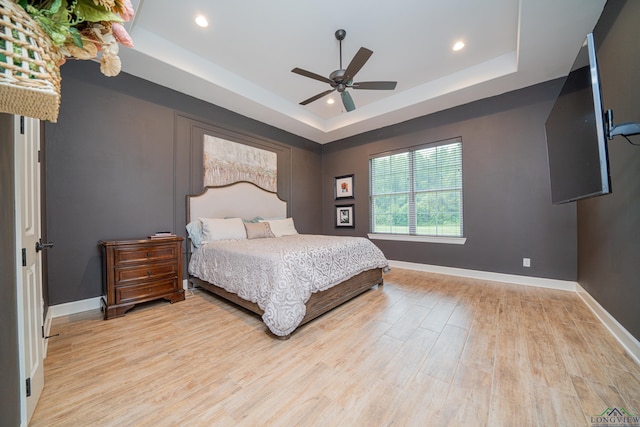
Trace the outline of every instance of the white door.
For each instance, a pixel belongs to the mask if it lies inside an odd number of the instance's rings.
[[[28,424],[36,405],[44,385],[43,359],[44,343],[43,331],[42,264],[41,252],[35,250],[40,238],[41,216],[40,179],[40,166],[38,160],[38,154],[40,143],[40,123],[38,119],[16,116],[14,126],[16,163],[16,237],[18,253],[18,290],[18,309],[23,314],[19,318],[19,336],[22,403],[21,410],[23,423]]]

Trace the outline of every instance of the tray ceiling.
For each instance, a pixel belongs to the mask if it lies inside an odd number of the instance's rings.
[[[333,8],[330,3],[287,0],[206,1],[202,0],[143,0],[135,3],[136,15],[130,27],[135,49],[121,48],[123,71],[184,93],[319,143],[325,143],[566,75],[586,34],[593,29],[607,0],[461,0],[439,1],[407,0],[383,5],[362,0],[348,0]],[[398,82],[395,91],[349,90],[357,110],[346,112],[336,92],[303,107],[299,102],[330,88],[327,84],[292,73],[292,68],[299,67],[327,77],[339,67],[339,44],[334,35],[336,29],[346,29],[347,35],[342,44],[344,68],[361,46],[373,50],[373,55],[357,75],[357,81],[393,80]],[[193,21],[199,13],[207,18],[209,26],[203,29]],[[453,43],[462,40],[466,46],[460,51],[452,51]],[[325,102],[331,97],[336,101],[332,105]]]

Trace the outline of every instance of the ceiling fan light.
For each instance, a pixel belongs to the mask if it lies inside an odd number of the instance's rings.
[[[327,104],[331,105],[335,103],[334,99],[332,98],[330,98],[326,100]]]
[[[197,15],[195,18],[195,23],[199,26],[203,28],[205,28],[209,26],[208,21],[205,16],[201,15]]]
[[[465,44],[463,41],[458,41],[453,45],[453,49],[454,51],[458,51],[464,48]]]

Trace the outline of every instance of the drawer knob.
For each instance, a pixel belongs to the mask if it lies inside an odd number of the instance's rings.
[[[151,271],[147,271],[147,275],[150,276],[152,275],[152,272]]]
[[[147,252],[146,256],[149,257],[151,257],[151,253],[149,252]]]

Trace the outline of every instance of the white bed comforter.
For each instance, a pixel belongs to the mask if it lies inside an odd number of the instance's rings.
[[[366,270],[374,268],[388,268],[388,263],[380,249],[366,238],[355,237],[327,236],[299,234],[275,238],[221,241],[204,244],[192,254],[189,266],[190,274],[220,287],[258,305],[264,312],[263,321],[275,335],[285,336],[293,332],[303,319],[306,311],[305,305],[312,293],[325,290]]]

